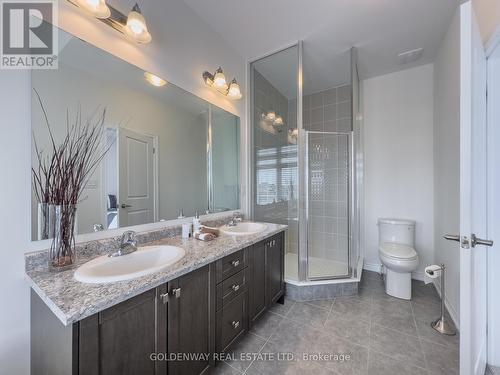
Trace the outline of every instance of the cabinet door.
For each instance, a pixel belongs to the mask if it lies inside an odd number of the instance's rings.
[[[197,356],[188,360],[172,361],[168,362],[168,375],[198,375],[211,365],[215,342],[214,316],[215,312],[215,266],[211,264],[183,276],[173,281],[168,283],[169,296],[167,304],[168,308],[168,353],[178,355]]]
[[[151,360],[151,354],[157,352],[156,331],[156,317],[157,301],[156,290],[153,289],[83,320],[79,324],[79,333],[78,337],[79,355],[78,365],[79,369],[79,375],[134,375],[138,374],[153,375],[158,373],[156,367],[157,363]]]
[[[248,253],[249,295],[249,322],[251,326],[265,310],[267,301],[266,294],[266,249],[268,242],[264,241],[254,245],[250,248],[247,249]]]
[[[272,238],[268,243],[266,256],[267,270],[266,274],[267,278],[267,304],[269,305],[277,301],[284,293],[284,258],[283,239],[283,235],[279,234]]]

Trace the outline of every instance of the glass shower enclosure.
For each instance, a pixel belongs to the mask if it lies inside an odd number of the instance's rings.
[[[300,42],[295,45],[250,63],[251,93],[252,173],[251,214],[254,220],[288,225],[285,254],[285,278],[288,283],[311,283],[351,280],[358,276],[360,235],[359,216],[361,205],[362,170],[361,127],[359,112],[359,88],[355,50],[340,51],[335,57],[331,68],[341,71],[326,80],[315,68],[313,58],[317,51],[307,49],[307,44]],[[311,69],[306,67],[311,60]]]

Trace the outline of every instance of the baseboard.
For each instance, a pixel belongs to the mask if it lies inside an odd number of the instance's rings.
[[[379,263],[369,263],[365,262],[363,266],[363,269],[375,272],[380,273],[381,268],[381,264]],[[416,271],[412,273],[412,279],[418,280],[420,281],[424,281],[424,273],[420,271]]]
[[[445,306],[447,309],[454,323],[457,330],[458,332],[459,330],[459,323],[458,316],[459,316],[456,310],[453,306],[448,300],[449,299],[445,298]],[[434,287],[436,290],[439,296],[441,297],[440,284],[436,279],[433,283]]]
[[[363,267],[363,269],[374,272],[380,273],[381,265],[380,263],[370,263],[364,262]]]

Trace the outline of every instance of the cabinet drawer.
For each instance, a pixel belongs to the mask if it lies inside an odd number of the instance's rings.
[[[240,335],[246,331],[247,327],[247,317],[246,313],[247,305],[247,292],[245,292],[240,294],[223,306],[223,308],[217,312],[217,324],[216,322],[217,329],[217,351],[220,352],[226,351],[230,346]]]
[[[246,253],[245,249],[239,251],[229,255],[217,261],[216,267],[217,273],[217,284],[245,268],[246,266]]]
[[[239,272],[234,275],[229,277],[225,280],[217,285],[216,302],[217,310],[219,310],[230,301],[238,295],[248,290],[247,272],[245,268]]]

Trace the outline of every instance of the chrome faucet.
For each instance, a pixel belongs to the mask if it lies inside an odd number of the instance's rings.
[[[122,234],[122,235],[119,248],[116,252],[112,253],[108,256],[113,257],[114,257],[126,255],[136,251],[137,249],[136,232],[132,231],[127,231]]]
[[[228,227],[233,227],[237,225],[237,223],[242,221],[242,218],[241,218],[239,213],[238,212],[234,212],[236,213],[233,213],[233,217],[232,218],[227,224]]]

